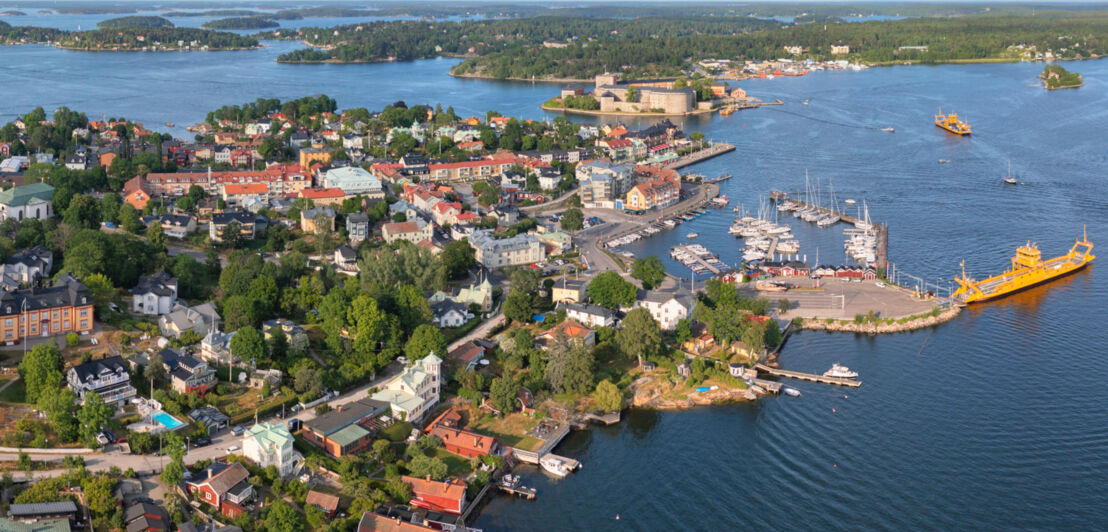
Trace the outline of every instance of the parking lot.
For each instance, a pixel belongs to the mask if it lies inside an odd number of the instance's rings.
[[[757,295],[775,302],[786,298],[792,307],[783,317],[851,319],[858,314],[866,314],[872,310],[877,316],[885,318],[898,318],[930,311],[935,305],[935,301],[915,298],[909,291],[889,286],[880,287],[875,281],[864,281],[856,282],[837,279],[822,279],[816,288],[816,280],[804,277],[773,278],[773,280],[797,286],[784,292],[761,292],[754,290],[752,282],[739,289],[746,296]]]

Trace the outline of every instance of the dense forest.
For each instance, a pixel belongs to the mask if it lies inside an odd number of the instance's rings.
[[[315,62],[319,61],[368,62],[392,59],[402,61],[446,55],[481,55],[528,46],[540,46],[545,41],[567,42],[571,40],[583,42],[604,39],[667,40],[694,32],[703,35],[732,36],[759,29],[779,27],[781,23],[748,18],[724,19],[700,18],[643,18],[631,20],[595,19],[552,17],[536,17],[524,19],[447,22],[408,21],[376,22],[327,28],[302,28],[302,35],[290,29],[278,32],[285,38],[305,39],[312,44],[332,47],[325,51],[306,49],[296,50],[277,58],[283,62]]]
[[[260,15],[226,18],[205,22],[202,26],[203,28],[220,30],[235,29],[261,29],[279,27],[278,23],[268,16]]]
[[[808,48],[807,56],[819,59],[843,58],[830,53],[831,44],[848,44],[852,53],[845,58],[876,64],[907,61],[929,63],[964,60],[1019,59],[1022,52],[1033,48],[1041,53],[1049,50],[1063,58],[1098,56],[1108,53],[1108,12],[1079,14],[1071,13],[1040,14],[1034,17],[981,15],[944,19],[914,19],[852,23],[799,25],[735,36],[720,36],[708,34],[686,35],[670,39],[614,38],[557,48],[518,44],[468,59],[453,69],[455,75],[477,75],[495,78],[586,78],[613,69],[613,64],[632,75],[677,75],[688,67],[690,59],[723,58],[745,60],[767,60],[784,56],[784,46],[796,45]]]
[[[97,23],[97,27],[101,29],[134,28],[171,28],[175,25],[168,19],[156,16],[128,16],[109,19]]]
[[[256,101],[241,105],[226,105],[208,113],[206,117],[206,121],[213,124],[220,120],[232,120],[242,124],[266,117],[271,113],[279,111],[291,120],[295,120],[302,116],[308,116],[325,112],[335,112],[337,108],[336,100],[325,95],[316,95],[283,102],[278,99],[258,98]]]

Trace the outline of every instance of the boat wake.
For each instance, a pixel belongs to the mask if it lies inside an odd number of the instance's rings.
[[[773,111],[792,115],[809,120],[837,126],[857,129],[881,131],[884,132],[889,132],[893,129],[889,127],[869,126],[865,126],[823,119],[810,116],[799,113],[789,111],[774,107],[775,108],[767,108]]]

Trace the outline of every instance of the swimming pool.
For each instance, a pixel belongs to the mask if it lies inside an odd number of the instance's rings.
[[[169,430],[173,430],[185,424],[181,421],[164,412],[157,412],[151,415],[151,419],[162,425]]]

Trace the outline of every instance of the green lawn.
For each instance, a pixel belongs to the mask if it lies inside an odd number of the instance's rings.
[[[380,436],[392,442],[400,442],[405,440],[409,435],[413,427],[411,423],[407,422],[397,422],[380,431]]]
[[[469,473],[472,469],[469,459],[454,454],[449,452],[444,449],[436,449],[433,456],[442,460],[448,467],[448,475],[461,477]]]
[[[3,392],[0,392],[0,402],[11,403],[25,403],[25,382],[21,379],[8,386]],[[11,381],[4,381],[0,386],[7,383]]]

